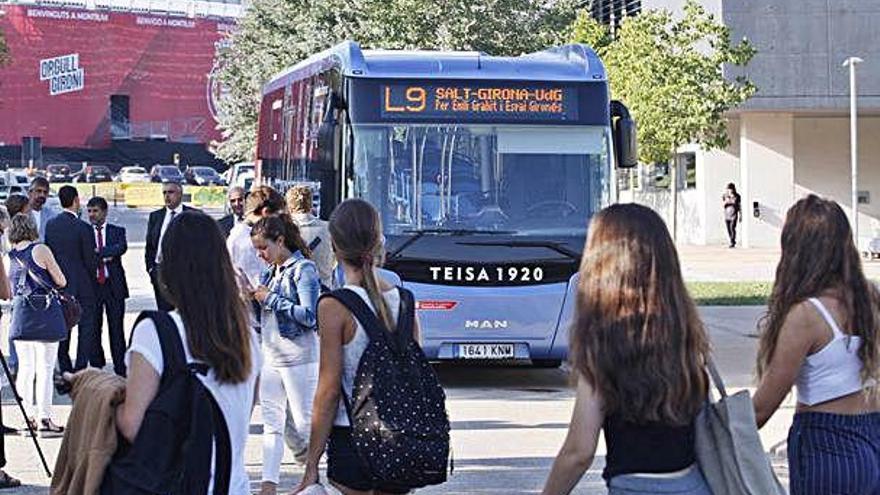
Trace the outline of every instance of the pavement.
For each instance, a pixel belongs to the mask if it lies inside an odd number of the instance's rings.
[[[456,469],[446,484],[422,489],[417,493],[496,494],[522,494],[539,493],[555,456],[565,437],[574,401],[567,369],[537,370],[519,366],[467,366],[444,364],[436,366],[448,395],[447,406],[452,423],[452,443]],[[702,307],[700,311],[709,332],[716,361],[730,390],[754,389],[753,371],[757,341],[754,337],[755,326],[765,307]],[[681,247],[682,267],[688,280],[770,280],[779,254],[771,250],[729,249],[717,247]],[[143,269],[143,248],[147,211],[122,209],[113,209],[111,219],[128,227],[129,251],[123,259],[133,297],[127,303],[126,329],[130,329],[138,311],[153,307],[152,290]],[[7,472],[21,479],[27,486],[5,493],[26,494],[46,494],[50,481],[42,470],[31,439],[19,436],[6,436]],[[778,474],[786,483],[788,475],[784,454],[784,443],[795,404],[791,395],[760,433],[765,449],[775,453],[771,458]],[[262,421],[258,406],[253,417],[245,456],[253,490],[259,489]],[[600,441],[594,463],[573,492],[577,494],[606,494],[601,474],[605,459],[605,441]],[[3,418],[7,425],[20,428],[23,422],[7,386],[2,393]],[[282,493],[295,485],[302,471],[287,451],[282,466]],[[61,439],[41,439],[40,444],[53,467]],[[62,423],[70,412],[69,397],[56,397],[54,411]],[[6,352],[5,317],[0,334],[0,347]],[[110,355],[105,333],[105,354]]]

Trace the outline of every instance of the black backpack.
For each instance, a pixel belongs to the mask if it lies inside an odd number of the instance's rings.
[[[164,367],[158,392],[146,411],[141,427],[133,443],[129,444],[120,436],[118,449],[105,473],[101,489],[101,495],[205,494],[210,486],[212,452],[216,445],[216,457],[213,494],[228,495],[231,472],[231,445],[227,426],[221,410],[214,397],[197,376],[208,373],[209,366],[196,363],[188,364],[176,324],[166,312],[146,311],[139,315],[138,322],[145,318],[151,318],[155,324],[162,350]]]
[[[374,480],[383,486],[408,490],[446,482],[450,450],[450,426],[445,406],[445,393],[437,377],[413,335],[415,313],[412,292],[399,287],[401,301],[397,327],[394,332],[387,331],[375,314],[359,295],[349,289],[339,289],[324,296],[336,299],[346,306],[368,334],[370,341],[358,364],[351,401],[343,389],[342,393],[352,428],[353,443],[360,458]]]

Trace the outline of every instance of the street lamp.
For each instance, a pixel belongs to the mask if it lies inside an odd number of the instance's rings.
[[[858,170],[857,147],[857,99],[856,76],[856,65],[864,61],[860,58],[856,57],[849,57],[843,62],[843,67],[849,67],[850,107],[850,135],[851,171],[853,230],[854,239],[857,250],[859,249],[858,195]]]

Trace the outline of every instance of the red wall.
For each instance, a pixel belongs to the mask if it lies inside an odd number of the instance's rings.
[[[209,74],[212,70],[216,44],[232,26],[233,20],[213,20],[92,10],[0,5],[0,29],[4,32],[13,62],[0,70],[0,144],[19,145],[23,136],[40,136],[44,147],[104,148],[110,145],[109,105],[111,95],[128,95],[130,99],[129,113],[133,133],[144,133],[153,127],[153,134],[165,134],[173,141],[207,142],[220,137],[211,111]],[[84,72],[84,86],[82,90],[51,96],[48,80],[40,81],[40,60],[78,53],[80,67]]]

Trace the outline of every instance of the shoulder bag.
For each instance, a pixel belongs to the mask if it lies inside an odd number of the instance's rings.
[[[59,292],[41,281],[20,258],[12,256],[26,272],[24,276],[20,277],[13,303],[12,315],[10,323],[10,337],[14,340],[44,342],[59,342],[68,338],[69,329],[66,323]],[[25,275],[36,281],[46,291],[40,292],[32,291],[28,292],[25,283]]]
[[[783,495],[787,493],[774,473],[759,436],[752,401],[748,391],[743,390],[733,395],[728,395],[721,377],[712,360],[707,358],[706,369],[720,396],[718,402],[712,402],[709,398],[696,419],[696,456],[701,469],[713,493],[721,495]]]

